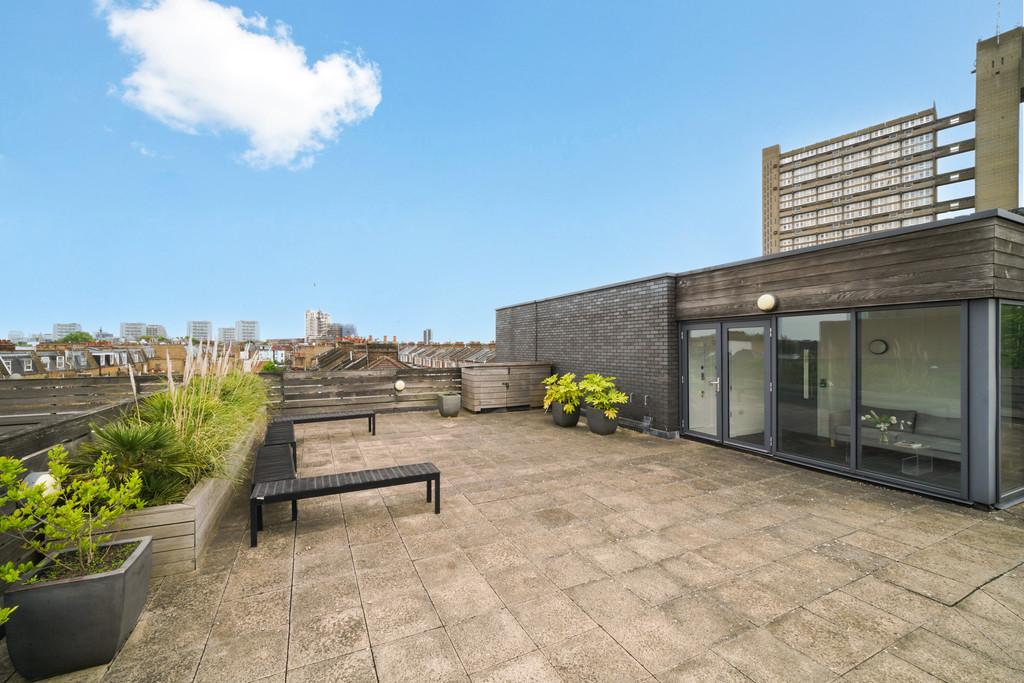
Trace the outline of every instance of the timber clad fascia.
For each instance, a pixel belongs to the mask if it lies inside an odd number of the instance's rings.
[[[997,215],[989,215],[979,220],[953,223],[887,236],[883,239],[858,240],[803,252],[790,252],[778,257],[677,275],[676,317],[681,321],[757,315],[756,298],[767,292],[778,297],[777,313],[822,310],[851,307],[908,304],[1019,295],[1024,288],[1024,226]]]

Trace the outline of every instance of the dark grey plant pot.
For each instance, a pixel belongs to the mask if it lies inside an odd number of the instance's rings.
[[[442,417],[457,417],[461,410],[461,394],[439,394],[438,399],[438,408],[439,412]]]
[[[107,545],[139,544],[119,569],[90,576],[9,587],[4,595],[4,606],[17,608],[6,625],[8,650],[15,669],[24,677],[32,680],[70,672],[110,662],[130,635],[145,605],[152,566],[151,536],[112,542]]]
[[[554,423],[561,427],[574,427],[578,424],[580,413],[580,408],[578,405],[573,412],[569,413],[565,412],[561,403],[554,402],[550,405]]]
[[[617,429],[617,420],[611,420],[606,417],[602,411],[594,408],[587,408],[587,425],[591,432],[600,435],[612,435]]]

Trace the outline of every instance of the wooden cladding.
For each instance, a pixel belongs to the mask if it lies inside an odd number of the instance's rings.
[[[775,313],[997,297],[1024,298],[1024,225],[990,214],[974,220],[961,221],[934,227],[727,266],[677,276],[676,313],[681,321],[759,315],[755,302],[760,294],[773,293],[779,302]]]
[[[463,407],[476,413],[487,409],[497,409],[515,407],[542,407],[545,390],[541,380],[551,375],[551,363],[512,362],[508,363],[492,363],[466,366],[462,368]]]
[[[289,372],[282,375],[265,375],[270,393],[271,402],[279,407],[279,414],[285,416],[296,414],[345,410],[367,410],[388,411],[433,408],[437,406],[437,394],[444,392],[458,392],[461,388],[461,374],[459,368],[399,369],[326,372]],[[400,393],[394,385],[400,379],[406,385]]]

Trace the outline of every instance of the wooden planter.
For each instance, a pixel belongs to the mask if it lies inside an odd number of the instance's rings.
[[[153,537],[152,578],[192,571],[197,568],[197,560],[209,543],[216,531],[218,523],[255,452],[261,444],[265,429],[266,419],[262,416],[254,422],[227,456],[226,478],[208,478],[201,481],[191,490],[182,503],[156,506],[134,511],[124,516],[118,524],[118,531],[112,536],[115,540],[149,536]]]
[[[473,412],[480,412],[484,410],[523,407],[542,408],[545,389],[542,380],[551,375],[551,364],[543,362],[511,362],[509,363],[490,363],[469,365],[462,367],[462,381],[463,407]]]

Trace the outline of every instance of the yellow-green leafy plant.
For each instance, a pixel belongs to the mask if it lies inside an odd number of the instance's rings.
[[[579,408],[582,398],[582,392],[579,384],[575,381],[576,375],[572,373],[567,373],[560,376],[557,373],[541,381],[547,387],[543,404],[544,410],[548,410],[551,404],[556,402],[562,405],[563,412],[570,414],[574,412]]]
[[[611,420],[617,419],[618,411],[617,405],[628,402],[628,395],[616,389],[614,382],[615,377],[606,377],[599,374],[592,373],[584,376],[584,379],[579,382],[579,386],[583,393],[586,403],[603,412],[606,417]]]
[[[115,569],[121,565],[134,547],[124,544],[105,545],[113,538],[108,531],[123,514],[132,509],[142,507],[141,491],[142,481],[138,472],[133,472],[118,482],[114,482],[112,458],[108,455],[98,457],[87,474],[74,477],[68,464],[68,453],[61,445],[49,450],[49,473],[55,482],[54,486],[32,485],[24,480],[26,469],[18,459],[6,457],[0,458],[0,506],[4,511],[0,516],[0,532],[15,537],[34,557],[23,563],[7,562],[0,566],[0,579],[9,584],[21,581],[31,582],[85,576]],[[15,608],[3,608],[0,612],[0,624],[8,620]]]

